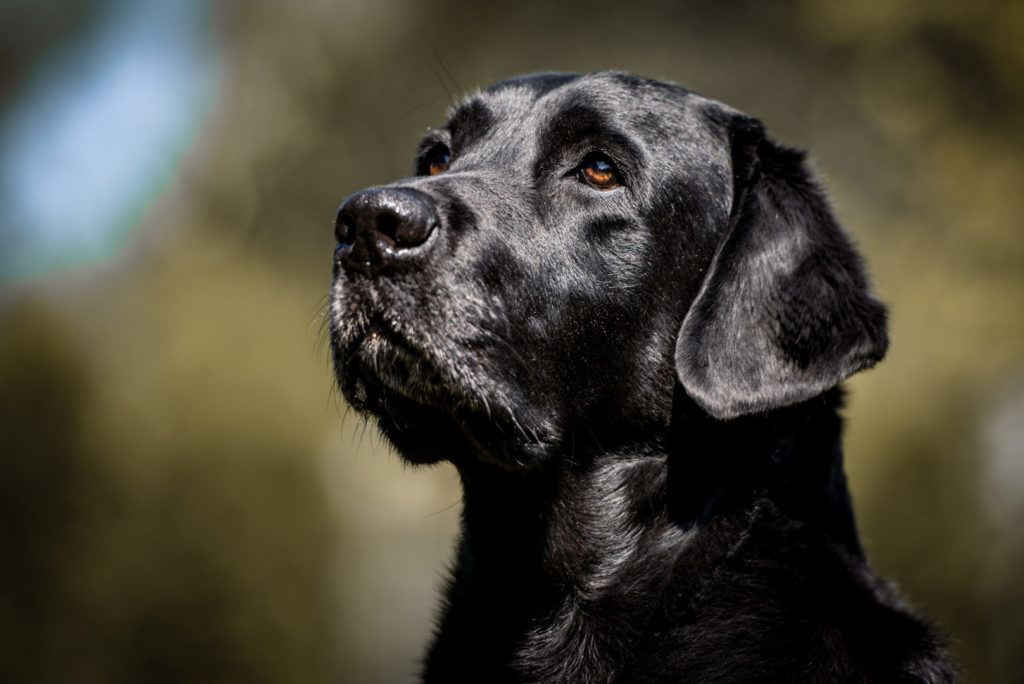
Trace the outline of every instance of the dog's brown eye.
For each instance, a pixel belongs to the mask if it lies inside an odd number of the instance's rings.
[[[444,172],[448,170],[450,163],[450,155],[446,152],[439,152],[430,159],[427,171],[428,175],[433,176]]]
[[[611,190],[620,186],[621,182],[613,166],[607,160],[600,158],[591,158],[578,168],[577,179],[599,190]]]

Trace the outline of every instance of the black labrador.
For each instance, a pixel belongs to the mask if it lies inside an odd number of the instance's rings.
[[[802,153],[770,142],[758,120],[682,88],[618,72],[586,75],[543,74],[503,81],[467,99],[419,145],[415,177],[360,192],[346,199],[337,216],[330,326],[336,378],[352,407],[375,417],[384,436],[411,463],[451,461],[465,488],[461,540],[424,676],[426,682],[955,682],[959,677],[939,638],[870,570],[858,539],[842,463],[839,382],[883,358],[887,345],[885,308],[871,293],[860,258],[834,217]]]

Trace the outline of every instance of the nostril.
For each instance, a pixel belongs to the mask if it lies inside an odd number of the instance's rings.
[[[395,248],[402,249],[415,247],[423,243],[429,236],[433,228],[433,222],[428,220],[417,212],[407,211],[403,213],[392,211],[382,211],[376,218],[376,227],[378,236],[383,239],[384,243]]]
[[[395,240],[398,245],[404,247],[413,247],[424,243],[430,235],[434,228],[434,221],[428,218],[421,216],[411,217],[406,220],[399,222],[395,230]]]
[[[336,219],[335,228],[335,236],[338,243],[350,244],[354,241],[355,225],[355,220],[351,215],[344,211],[339,211]]]
[[[402,246],[397,236],[398,230],[398,226],[400,222],[397,216],[389,211],[383,211],[376,217],[377,231],[378,235],[382,236],[396,246]]]

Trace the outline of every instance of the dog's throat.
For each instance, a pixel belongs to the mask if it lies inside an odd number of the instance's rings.
[[[665,506],[666,458],[655,453],[603,458],[580,468],[564,463],[525,473],[511,473],[478,463],[460,468],[464,489],[463,531],[450,605],[442,623],[442,635],[432,651],[432,660],[443,661],[441,653],[455,643],[470,644],[507,662],[515,661],[521,681],[606,681],[590,677],[629,660],[638,608],[656,603],[694,532],[674,522]],[[507,634],[464,632],[459,625],[492,624],[498,614]],[[565,659],[565,653],[586,654],[585,658]]]

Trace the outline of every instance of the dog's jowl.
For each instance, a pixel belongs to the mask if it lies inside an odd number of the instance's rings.
[[[870,570],[858,539],[842,463],[839,382],[882,359],[887,345],[885,308],[872,294],[859,256],[837,224],[802,153],[771,142],[756,119],[681,88],[617,72],[582,76],[547,74],[502,81],[456,106],[447,124],[427,134],[416,154],[415,176],[349,196],[338,211],[330,317],[334,366],[343,395],[356,409],[376,418],[383,436],[411,463],[454,463],[464,487],[461,537],[423,677],[429,682],[953,682],[958,675],[938,636]]]

